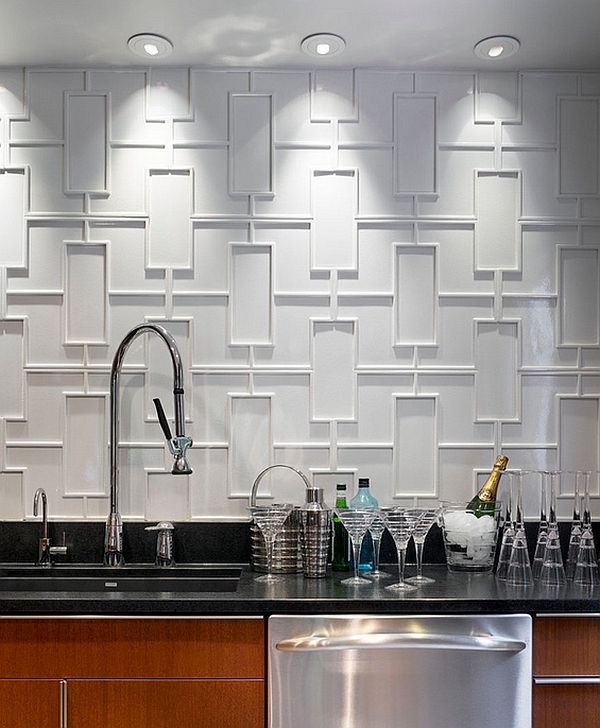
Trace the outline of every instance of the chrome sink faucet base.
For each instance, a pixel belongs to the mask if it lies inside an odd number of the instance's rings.
[[[120,566],[124,564],[123,551],[123,537],[122,520],[118,510],[119,495],[118,466],[119,418],[119,382],[124,357],[131,343],[142,333],[155,333],[166,344],[172,360],[173,368],[173,387],[175,435],[171,435],[170,428],[160,400],[154,400],[160,425],[167,440],[170,451],[174,459],[172,475],[189,475],[192,471],[186,456],[187,449],[192,445],[192,440],[185,435],[183,368],[180,354],[175,341],[170,333],[158,324],[144,323],[136,326],[129,331],[118,346],[112,363],[110,385],[110,509],[105,532],[104,555],[104,564],[110,566]]]
[[[63,544],[60,546],[51,546],[50,539],[48,535],[47,495],[43,488],[38,488],[35,493],[33,504],[33,515],[37,518],[40,500],[42,505],[42,535],[38,543],[38,550],[37,565],[46,566],[51,566],[52,562],[52,555],[59,554],[63,555],[67,553],[66,538],[63,532]]]

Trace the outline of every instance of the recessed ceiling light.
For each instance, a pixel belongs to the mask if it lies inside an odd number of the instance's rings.
[[[135,54],[146,59],[153,58],[164,58],[172,53],[173,47],[171,43],[168,39],[158,35],[152,34],[139,34],[130,37],[127,44],[130,50]]]
[[[507,58],[517,53],[520,47],[520,43],[516,38],[507,36],[494,36],[482,40],[475,45],[474,50],[475,55],[481,58],[488,59],[492,59]]]
[[[326,33],[321,33],[309,36],[304,39],[301,44],[302,50],[309,55],[323,57],[330,57],[338,54],[344,51],[346,45],[344,39],[338,35]]]

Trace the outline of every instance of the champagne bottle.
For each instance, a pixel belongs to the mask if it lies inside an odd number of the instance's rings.
[[[500,454],[496,459],[492,471],[479,491],[473,499],[468,503],[467,510],[472,511],[478,518],[484,515],[493,515],[495,508],[496,496],[500,479],[508,463],[508,457]]]
[[[333,526],[332,570],[336,572],[348,571],[350,567],[349,546],[349,538],[346,529],[334,511],[332,518]],[[335,507],[347,507],[346,492],[346,483],[336,485],[336,496]]]

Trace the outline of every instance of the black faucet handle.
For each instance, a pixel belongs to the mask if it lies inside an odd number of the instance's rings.
[[[168,442],[172,440],[172,436],[169,424],[161,401],[159,398],[154,398],[153,400],[156,410],[158,418],[159,423]]]

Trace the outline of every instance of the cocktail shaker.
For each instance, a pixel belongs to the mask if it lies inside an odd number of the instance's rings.
[[[323,499],[323,488],[309,487],[306,490],[306,501],[300,510],[301,524],[301,540],[304,577],[310,578],[322,578],[326,576],[327,564],[329,560],[331,544],[331,511]]]

